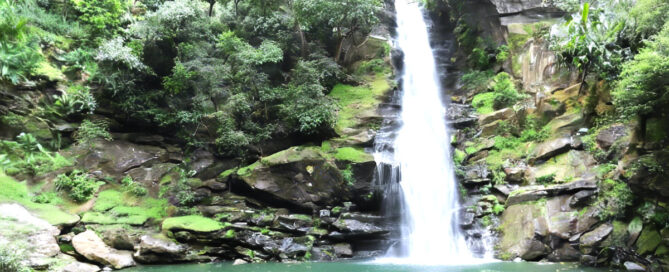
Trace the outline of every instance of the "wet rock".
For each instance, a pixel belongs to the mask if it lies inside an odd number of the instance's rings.
[[[576,249],[568,243],[563,243],[560,247],[556,249],[547,256],[547,259],[552,262],[578,262],[581,257],[581,253]]]
[[[78,157],[77,164],[80,167],[93,170],[100,170],[105,173],[120,178],[126,175],[126,171],[143,166],[147,166],[153,163],[164,162],[169,158],[166,150],[157,146],[140,145],[124,141],[116,141],[94,140],[92,144],[78,145],[72,148],[73,155]]]
[[[515,114],[514,110],[511,108],[505,108],[491,113],[479,116],[479,124],[480,126],[484,126],[499,120],[506,120],[512,118]]]
[[[342,257],[346,258],[354,256],[353,255],[353,251],[351,245],[352,244],[344,243],[338,243],[333,246],[333,248],[334,252],[337,257]]]
[[[592,252],[593,248],[600,244],[613,230],[613,226],[609,223],[604,223],[593,230],[582,235],[579,240],[580,244],[580,248],[583,253],[588,254]]]
[[[517,163],[510,167],[504,167],[503,169],[506,175],[505,180],[511,183],[519,184],[524,182],[525,178],[525,173],[527,169],[527,165],[523,163]]]
[[[566,113],[550,121],[546,126],[551,128],[553,135],[565,135],[563,136],[573,135],[575,131],[583,127],[585,123],[583,116],[579,113]]]
[[[309,249],[311,242],[308,237],[300,237],[294,238],[286,238],[282,240],[279,250],[281,253],[290,258],[295,258],[299,256],[303,256]]]
[[[233,265],[240,265],[247,264],[248,262],[242,259],[235,259],[235,262],[234,260]]]
[[[340,231],[331,232],[328,236],[334,239],[338,239],[345,240],[358,238],[363,239],[371,239],[383,237],[389,231],[378,226],[368,223],[364,223],[357,220],[351,219],[342,219],[340,218],[333,223],[333,226]]]
[[[625,261],[627,262],[624,262],[624,266],[627,271],[645,271],[647,270],[646,267],[637,263],[629,261]]]
[[[187,248],[168,240],[159,239],[148,235],[145,235],[140,238],[140,242],[136,249],[136,251],[133,256],[138,262],[145,263],[167,263],[183,261],[185,258]]]
[[[460,221],[460,226],[463,228],[469,228],[473,225],[476,214],[472,212],[463,212]]]
[[[216,180],[212,179],[204,182],[203,182],[202,186],[206,188],[207,188],[213,192],[220,192],[224,191],[228,189],[228,187],[226,183],[218,182]]]
[[[290,215],[279,215],[276,220],[275,227],[283,230],[296,232],[305,233],[313,226],[313,220],[310,216],[299,214],[292,214]]]
[[[597,264],[597,257],[590,255],[582,255],[580,259],[580,263],[583,265],[588,266],[596,266]]]
[[[64,272],[97,272],[101,270],[98,266],[91,264],[86,263],[78,262],[75,261],[63,267],[62,270]]]
[[[336,258],[333,247],[328,245],[322,245],[324,246],[313,247],[311,251],[312,252],[312,256],[311,260],[314,261],[334,261]]]
[[[511,193],[507,200],[507,205],[511,205],[528,201],[538,200],[544,197],[563,195],[585,190],[595,190],[597,187],[595,180],[577,180],[569,183],[546,186],[532,186],[524,187]]]
[[[128,251],[121,251],[113,249],[108,246],[91,230],[88,230],[76,235],[72,240],[72,245],[77,252],[89,260],[104,265],[108,265],[118,269],[134,266],[135,263],[132,257],[132,252]]]
[[[462,180],[463,185],[470,187],[478,186],[486,184],[491,181],[489,177],[490,173],[486,164],[484,163],[476,163],[478,164],[473,164],[465,166],[461,169],[464,171],[464,176]]]
[[[570,239],[571,235],[573,229],[576,224],[577,219],[577,215],[572,212],[559,212],[550,216],[548,220],[549,232],[552,235],[564,239]]]
[[[108,245],[116,249],[123,250],[134,250],[135,243],[137,242],[135,238],[131,238],[127,231],[123,229],[111,229],[103,232],[102,235],[103,241]]]
[[[127,174],[133,178],[133,181],[138,182],[149,185],[153,182],[158,183],[164,175],[178,165],[171,163],[160,163],[147,167],[140,167],[129,170]]]

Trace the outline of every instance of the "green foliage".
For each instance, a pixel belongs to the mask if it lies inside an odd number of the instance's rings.
[[[616,109],[625,117],[630,118],[639,115],[644,116],[664,107],[669,103],[669,89],[666,88],[669,84],[669,23],[667,23],[659,34],[652,39],[630,62],[624,64],[620,76],[613,93]]]
[[[482,48],[474,48],[468,58],[471,66],[477,69],[486,69],[490,64],[490,57],[486,51]]]
[[[374,59],[367,61],[362,62],[356,71],[357,74],[368,74],[372,73],[374,74],[381,73],[385,71],[387,66],[384,61],[385,60],[381,59],[376,58],[378,59]]]
[[[68,166],[72,165],[72,162],[59,154],[50,152],[41,145],[33,135],[23,133],[18,135],[16,141],[0,141],[0,155],[4,155],[3,167],[5,172],[10,175],[14,175],[25,174],[38,176]]]
[[[480,93],[473,97],[472,102],[472,106],[476,109],[479,114],[486,114],[490,113],[494,111],[493,105],[493,101],[496,95],[492,92],[486,92],[484,93]]]
[[[497,53],[496,58],[497,62],[502,63],[506,61],[509,57],[510,56],[509,47],[506,45],[502,45],[497,48]]]
[[[500,109],[512,106],[524,97],[517,91],[513,82],[508,74],[504,72],[499,72],[493,79],[493,91],[495,95],[493,99],[493,109]]]
[[[5,202],[9,201],[20,204],[37,216],[45,220],[53,225],[71,224],[77,221],[78,217],[64,212],[56,206],[49,204],[36,203],[32,201],[27,186],[25,182],[18,182],[11,178],[0,173],[0,194],[0,201]]]
[[[585,74],[591,70],[599,73],[600,77],[613,78],[617,73],[621,63],[628,59],[631,54],[630,48],[626,46],[624,38],[628,30],[626,16],[628,1],[620,1],[603,8],[593,7],[588,3],[584,3],[579,13],[572,14],[570,19],[554,28],[548,37],[550,48],[558,54],[558,62],[577,68]]]
[[[477,70],[473,70],[466,73],[462,76],[461,80],[463,87],[469,90],[477,90],[475,91],[485,90],[494,74],[492,70],[481,71]]]
[[[598,197],[595,204],[601,208],[601,212],[598,215],[602,221],[611,218],[624,218],[627,207],[632,205],[634,199],[634,195],[628,185],[624,182],[610,179],[607,179],[600,182],[599,186],[600,190]]]
[[[35,41],[34,37],[29,28],[27,18],[23,17],[19,15],[19,7],[15,6],[14,1],[8,1],[4,0],[0,2],[0,80],[6,80],[16,85],[20,80],[25,80],[32,71],[37,68],[38,64],[42,59]]]
[[[56,189],[60,191],[66,191],[71,199],[77,202],[83,202],[92,198],[99,188],[104,182],[97,181],[95,178],[85,173],[78,170],[74,170],[68,174],[62,174],[58,175],[55,181]]]
[[[373,160],[372,156],[361,149],[352,147],[343,147],[337,149],[334,157],[338,160],[361,163],[359,162],[367,162]]]
[[[352,167],[349,163],[346,168],[342,170],[340,170],[340,172],[344,180],[347,184],[349,186],[353,186],[355,183],[355,178],[354,174],[352,170]]]
[[[144,196],[148,193],[147,189],[140,184],[133,181],[132,177],[128,176],[125,176],[121,181],[121,183],[126,191],[136,196]]]
[[[112,137],[109,132],[108,123],[103,120],[96,120],[92,121],[87,119],[82,122],[73,137],[77,142],[83,144],[88,143],[94,139],[98,138],[103,139],[107,141],[111,141]]]
[[[554,173],[551,174],[550,174],[542,176],[536,178],[536,183],[541,184],[551,184],[555,182],[555,181],[556,174]]]
[[[53,192],[44,192],[34,196],[31,200],[36,203],[47,204],[61,204],[63,200],[59,197],[57,193]]]
[[[90,91],[88,87],[80,85],[71,86],[59,96],[58,95],[53,105],[55,109],[55,111],[58,115],[66,118],[74,115],[83,114],[92,114],[97,107],[97,103]]]
[[[121,17],[127,11],[126,2],[119,0],[70,0],[70,2],[79,15],[78,19],[80,20],[90,27],[94,34],[105,37],[115,34],[119,29],[121,25]]]
[[[0,271],[7,272],[28,272],[33,271],[23,264],[24,256],[25,253],[15,248],[3,246],[0,250]]]
[[[83,214],[82,222],[93,224],[119,224],[142,225],[151,219],[158,221],[167,216],[166,210],[168,206],[167,199],[156,199],[145,196],[137,196],[129,192],[123,192],[115,190],[105,190],[100,192],[91,211]]]
[[[669,21],[669,2],[662,0],[637,0],[628,14],[636,20],[636,32],[643,38],[648,38],[660,32],[667,21]]]
[[[191,71],[188,71],[180,61],[176,61],[175,65],[172,69],[172,76],[167,76],[163,78],[163,86],[166,91],[171,94],[174,95],[178,94],[186,89],[187,89],[188,81],[197,74]]]

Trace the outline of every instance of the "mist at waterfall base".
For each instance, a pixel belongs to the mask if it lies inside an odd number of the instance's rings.
[[[401,238],[396,246],[389,252],[387,257],[377,260],[381,262],[415,264],[468,264],[476,261],[468,247],[459,227],[458,220],[459,207],[457,188],[450,151],[450,140],[445,121],[445,110],[441,95],[441,87],[433,50],[430,45],[429,35],[422,9],[417,1],[403,0],[395,0],[397,16],[397,35],[396,44],[403,53],[403,69],[401,79],[401,112],[398,117],[401,125],[397,132],[391,149],[377,148],[375,158],[382,163],[389,164],[399,173],[385,178],[391,179],[382,182],[388,184],[399,184],[399,191],[395,192],[400,198],[398,207],[401,211]]]

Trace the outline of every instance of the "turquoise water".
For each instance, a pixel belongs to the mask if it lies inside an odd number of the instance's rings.
[[[162,266],[145,266],[132,268],[124,271],[151,272],[155,271],[168,272],[216,272],[220,271],[229,272],[340,272],[456,272],[526,272],[580,271],[587,272],[593,272],[612,271],[609,269],[601,269],[581,267],[575,264],[538,263],[514,262],[499,262],[473,265],[457,266],[426,266],[406,265],[384,264],[341,262],[334,263],[310,263],[288,264],[277,263],[255,264],[249,264],[233,266],[229,263],[205,264],[172,265]]]

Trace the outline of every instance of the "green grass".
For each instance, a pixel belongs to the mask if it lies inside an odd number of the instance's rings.
[[[165,219],[162,224],[162,230],[170,230],[179,229],[188,230],[196,232],[211,232],[223,229],[224,225],[221,223],[212,219],[200,216],[194,215],[189,216],[175,217]]]
[[[494,112],[493,103],[493,102],[495,95],[493,92],[488,92],[484,93],[478,94],[473,98],[472,102],[472,106],[476,109],[479,114],[487,114],[493,112]]]
[[[259,166],[260,166],[260,162],[256,162],[252,164],[245,167],[243,167],[238,170],[237,171],[237,175],[242,176],[249,176],[253,170]]]
[[[367,162],[373,160],[373,156],[365,152],[361,148],[347,147],[337,148],[335,155],[335,159],[347,161],[360,163],[361,162]]]
[[[148,197],[139,198],[129,193],[124,193],[114,190],[107,190],[100,193],[91,211],[84,214],[81,220],[86,223],[105,224],[118,224],[141,225],[151,219],[160,220],[167,216],[166,212],[168,204],[166,199],[156,199]]]
[[[30,194],[25,183],[17,182],[12,178],[0,173],[0,203],[16,203],[21,205],[39,217],[54,225],[61,225],[76,222],[77,216],[65,212],[57,206],[48,204],[43,204],[32,202]]]
[[[374,110],[378,104],[382,102],[381,99],[386,92],[391,89],[385,73],[378,73],[373,76],[369,76],[365,78],[367,83],[359,86],[354,86],[343,84],[338,84],[334,87],[329,96],[337,101],[340,107],[338,114],[337,123],[335,127],[336,132],[341,134],[345,128],[354,128],[360,126],[363,121],[358,118],[364,115],[365,112]]]

